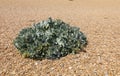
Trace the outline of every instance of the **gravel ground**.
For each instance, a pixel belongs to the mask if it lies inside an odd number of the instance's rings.
[[[120,76],[120,4],[119,6],[120,2],[119,0],[54,0],[56,1],[50,0],[0,0],[0,76]],[[79,54],[73,55],[68,55],[58,60],[48,60],[46,59],[41,61],[39,60],[26,59],[22,57],[12,43],[14,38],[16,37],[19,31],[23,28],[31,26],[33,24],[46,19],[50,16],[54,18],[59,18],[68,23],[74,26],[80,27],[81,31],[85,33],[88,39],[89,43],[87,47],[88,48],[85,48],[86,52],[80,52]]]

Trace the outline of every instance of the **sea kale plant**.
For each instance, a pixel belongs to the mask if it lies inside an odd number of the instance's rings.
[[[54,59],[62,57],[67,55],[71,53],[75,54],[83,50],[83,48],[87,45],[87,41],[86,37],[79,29],[79,28],[71,26],[68,24],[59,19],[55,19],[49,18],[47,20],[39,22],[40,23],[35,24],[34,23],[32,27],[30,27],[22,29],[18,35],[15,39],[14,42],[15,47],[17,48],[22,55],[23,56],[27,58],[38,59],[43,59],[45,58],[50,59]]]

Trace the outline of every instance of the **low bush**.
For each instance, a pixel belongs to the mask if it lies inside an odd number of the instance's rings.
[[[55,19],[49,18],[47,20],[39,22],[40,23],[35,24],[34,23],[32,27],[29,27],[21,30],[17,37],[15,38],[14,43],[15,47],[19,50],[22,55],[23,56],[27,58],[38,59],[45,59],[43,58],[54,59],[59,58],[67,55],[71,53],[75,54],[80,51],[82,51],[85,46],[87,45],[87,41],[86,36],[78,29],[80,28],[74,27],[73,27],[59,19]]]

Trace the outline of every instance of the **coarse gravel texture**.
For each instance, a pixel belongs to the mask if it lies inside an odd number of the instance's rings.
[[[120,0],[0,0],[0,76],[120,76],[120,4]],[[73,55],[68,55],[57,60],[48,60],[46,59],[41,61],[39,60],[35,60],[23,58],[14,46],[13,43],[14,38],[15,38],[21,29],[31,26],[33,24],[46,19],[51,16],[53,18],[58,18],[74,26],[80,27],[81,31],[84,32],[88,39],[88,44],[87,48],[85,48],[86,52],[80,52],[79,54]]]

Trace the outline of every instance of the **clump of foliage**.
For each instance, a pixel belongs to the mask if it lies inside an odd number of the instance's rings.
[[[67,55],[71,53],[75,53],[74,54],[81,50],[87,45],[87,41],[85,36],[80,30],[79,32],[79,28],[75,27],[73,27],[59,19],[55,19],[55,20],[51,18],[48,18],[48,20],[42,21],[36,24],[35,24],[31,27],[26,28],[21,30],[20,32],[14,41],[14,44],[15,46],[20,52],[24,57],[36,59],[44,59],[42,58],[54,59],[62,57]]]

